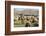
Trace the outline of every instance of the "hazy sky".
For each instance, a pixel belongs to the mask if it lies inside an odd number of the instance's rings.
[[[28,8],[15,8],[15,10],[20,11],[27,9],[30,9]]]
[[[31,10],[31,8],[14,8],[14,10],[16,10],[16,11],[21,11],[26,9],[30,9]],[[34,10],[38,10],[38,9],[34,9]],[[33,10],[33,9],[32,9]]]
[[[15,8],[15,10],[21,11],[25,9],[23,8]]]

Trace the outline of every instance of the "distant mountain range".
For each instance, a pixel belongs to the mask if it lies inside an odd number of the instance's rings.
[[[39,15],[39,10],[37,9],[27,9],[20,11],[14,10],[14,15],[22,14],[25,15]]]

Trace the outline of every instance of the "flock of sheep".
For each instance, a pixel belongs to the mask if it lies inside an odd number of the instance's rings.
[[[30,27],[33,26],[31,27],[35,26],[34,27],[37,26],[38,26],[38,22],[39,20],[37,16],[17,16],[15,17],[14,18],[14,24],[25,24],[25,27]]]

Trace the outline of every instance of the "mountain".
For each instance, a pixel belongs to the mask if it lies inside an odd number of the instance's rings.
[[[37,9],[24,9],[26,10],[19,11],[15,10],[14,13],[14,15],[22,14],[25,15],[38,15],[39,14],[39,10]]]

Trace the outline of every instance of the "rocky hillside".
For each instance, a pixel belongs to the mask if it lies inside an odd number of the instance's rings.
[[[14,13],[16,15],[20,14],[27,15],[38,15],[39,14],[39,10],[35,9],[24,9],[26,10],[19,11],[15,10]]]

